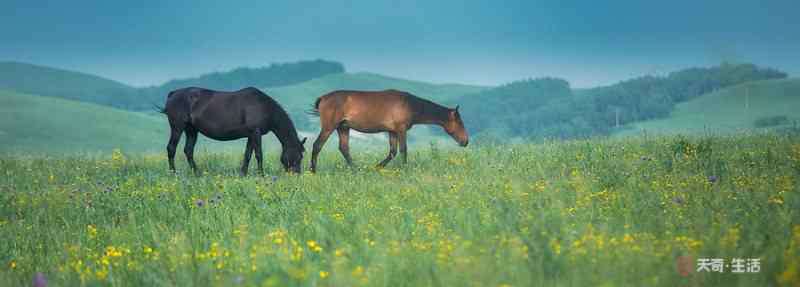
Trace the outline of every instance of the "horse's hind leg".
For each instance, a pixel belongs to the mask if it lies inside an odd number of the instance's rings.
[[[242,165],[240,171],[241,176],[246,176],[248,171],[249,164],[251,159],[254,147],[254,137],[250,136],[252,137],[248,137],[246,148]]]
[[[254,141],[253,145],[255,154],[255,157],[257,161],[257,166],[259,174],[263,175],[264,174],[263,167],[263,162],[262,141],[262,136],[260,130],[255,132],[257,133],[252,137],[254,137]]]
[[[317,163],[318,155],[333,130],[331,129],[325,129],[323,128],[314,143],[313,148],[311,164],[311,171],[315,173]]]
[[[174,160],[178,143],[179,143],[181,135],[183,131],[182,127],[179,127],[175,125],[171,125],[171,133],[169,141],[167,147],[167,151],[169,166],[170,170],[174,173],[176,171],[175,166]]]
[[[346,127],[341,126],[337,129],[339,140],[339,149],[346,161],[349,166],[353,165],[351,157],[349,151],[349,131],[350,129]]]
[[[399,143],[399,147],[402,158],[402,160],[403,164],[407,164],[407,134],[405,130],[402,131],[397,134],[397,139]]]
[[[389,132],[389,140],[390,148],[388,156],[382,161],[378,164],[378,167],[383,167],[385,166],[396,156],[398,143],[398,136],[397,134],[393,132]]]
[[[195,174],[198,175],[198,169],[193,157],[194,149],[197,139],[198,135],[198,131],[191,126],[187,126],[185,130],[186,138],[186,142],[184,148],[184,152],[188,163],[192,169]]]

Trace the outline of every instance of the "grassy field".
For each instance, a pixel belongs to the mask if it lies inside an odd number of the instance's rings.
[[[754,123],[757,119],[775,116],[787,116],[788,122],[782,127],[791,126],[793,121],[800,121],[800,79],[791,78],[787,79],[751,82],[720,90],[677,105],[669,118],[638,123],[633,124],[629,129],[622,131],[617,135],[624,136],[645,132],[652,133],[693,133],[729,133],[738,131],[755,129]]]
[[[455,149],[432,148],[412,150],[409,165],[376,170],[372,166],[383,153],[354,153],[358,168],[346,169],[334,148],[323,154],[319,174],[285,175],[277,171],[277,157],[268,155],[268,176],[237,177],[238,152],[197,155],[204,176],[189,176],[182,158],[178,175],[168,174],[163,154],[137,154],[118,151],[94,156],[47,157],[18,154],[0,157],[0,286],[29,285],[35,274],[40,273],[54,286],[190,286],[711,286],[798,286],[800,282],[800,144],[797,137],[767,134],[699,138],[661,137],[577,141]],[[736,258],[760,258],[759,273],[694,272],[682,277],[675,266],[680,257],[689,258],[689,269],[695,270],[694,259],[721,258],[727,263]]]

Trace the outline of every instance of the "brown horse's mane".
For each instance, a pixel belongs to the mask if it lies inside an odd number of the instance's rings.
[[[415,96],[409,93],[401,92],[406,94],[408,100],[413,112],[415,113],[414,118],[414,122],[419,123],[426,123],[441,124],[445,123],[448,119],[450,109],[446,107],[423,98]]]

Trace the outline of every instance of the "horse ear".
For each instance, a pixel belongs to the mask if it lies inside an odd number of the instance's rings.
[[[455,109],[456,112],[460,111],[459,110],[459,105],[457,105]]]
[[[301,141],[301,145],[304,145],[307,139],[307,137],[304,137]]]

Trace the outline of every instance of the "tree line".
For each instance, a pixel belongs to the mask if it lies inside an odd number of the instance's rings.
[[[144,97],[154,96],[161,101],[170,91],[181,88],[194,86],[223,91],[231,91],[251,86],[261,88],[284,86],[300,83],[309,80],[331,74],[344,73],[345,69],[343,64],[337,62],[322,60],[313,60],[288,63],[278,63],[256,68],[242,67],[225,72],[215,72],[192,78],[171,80],[162,85],[143,89]]]
[[[676,104],[722,88],[750,81],[785,78],[788,74],[771,68],[764,68],[751,64],[738,64],[724,63],[710,68],[690,68],[671,73],[665,76],[645,76],[620,82],[613,85],[576,92],[571,89],[567,81],[555,78],[530,79],[511,83],[476,94],[463,96],[456,101],[461,104],[463,118],[470,132],[480,137],[496,138],[509,136],[528,138],[575,138],[610,134],[614,129],[633,122],[668,117]]]

